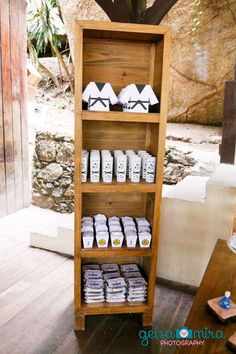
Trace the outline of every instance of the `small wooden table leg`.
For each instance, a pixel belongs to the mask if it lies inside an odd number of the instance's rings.
[[[85,315],[81,315],[75,314],[75,322],[74,327],[75,331],[78,330],[85,330]]]
[[[152,312],[146,312],[148,313],[143,313],[142,318],[142,323],[143,327],[153,326],[152,325],[152,316],[153,318]]]

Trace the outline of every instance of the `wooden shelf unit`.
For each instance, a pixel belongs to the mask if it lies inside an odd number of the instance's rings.
[[[160,26],[84,21],[76,21],[76,30],[75,73],[76,83],[75,144],[75,289],[74,293],[75,305],[75,330],[85,329],[85,315],[140,312],[143,316],[143,326],[151,325],[155,290],[158,241],[159,233],[165,147],[165,136],[168,105],[168,85],[170,57],[171,34],[168,28]],[[81,267],[83,263],[97,263],[115,262],[121,264],[132,262],[138,263],[147,275],[148,285],[148,295],[147,302],[135,304],[131,303],[113,304],[106,303],[90,304],[84,304],[82,296],[82,280]],[[156,180],[153,184],[142,182],[138,184],[128,182],[121,185],[114,181],[110,184],[98,183],[81,183],[81,165],[82,149],[123,149],[132,149],[136,151],[145,149],[157,157]],[[81,237],[81,217],[85,215],[94,215],[101,212],[109,216],[116,215],[120,216],[129,215],[135,217],[144,216],[150,221],[152,228],[152,241],[151,248],[138,248],[131,249],[124,247],[117,249],[112,248],[102,249],[95,247],[91,249],[83,249]],[[153,88],[160,101],[160,105],[155,106],[154,112],[146,114],[121,112],[116,110],[108,112],[90,112],[82,109],[82,91],[90,81],[101,82],[110,82],[117,95],[122,88],[132,83],[141,84],[150,84]]]

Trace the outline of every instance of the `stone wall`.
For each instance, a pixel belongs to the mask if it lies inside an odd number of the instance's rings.
[[[175,122],[192,122],[212,125],[221,124],[223,109],[224,86],[225,80],[232,80],[233,76],[233,71],[236,54],[236,41],[234,40],[236,36],[236,0],[213,0],[203,1],[199,10],[203,11],[201,18],[202,23],[198,34],[199,40],[199,46],[195,45],[197,41],[197,36],[194,31],[194,19],[197,15],[193,13],[192,0],[179,0],[176,4],[169,12],[162,22],[162,24],[167,25],[171,28],[173,36],[172,57],[170,75],[170,88],[169,111],[168,120]],[[97,21],[102,20],[109,20],[107,16],[94,0],[59,0],[73,55],[74,45],[74,24],[75,18],[93,20]],[[148,1],[149,6],[153,1]]]
[[[67,213],[73,212],[74,206],[74,142],[72,138],[57,134],[53,134],[46,132],[38,132],[36,135],[35,151],[33,164],[32,189],[32,202],[36,205],[45,208],[52,209],[58,212]]]
[[[67,136],[45,132],[36,132],[35,150],[33,160],[32,183],[32,203],[40,207],[54,210],[63,213],[71,213],[74,209],[74,142],[73,138]],[[165,184],[176,184],[189,174],[191,174],[191,168],[196,164],[196,160],[191,155],[191,153],[184,153],[173,147],[166,150],[165,160],[164,181]]]

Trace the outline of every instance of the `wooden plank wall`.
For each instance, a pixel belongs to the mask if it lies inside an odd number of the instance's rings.
[[[0,217],[13,212],[29,205],[29,194],[28,151],[27,116],[26,109],[26,80],[27,76],[26,67],[26,4],[25,0],[1,0],[0,3]]]

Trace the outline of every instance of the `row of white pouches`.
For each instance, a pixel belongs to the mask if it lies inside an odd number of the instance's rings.
[[[148,113],[149,109],[149,105],[153,105],[159,102],[151,86],[149,85],[131,84],[122,89],[117,97],[110,83],[106,83],[90,82],[86,87],[82,95],[82,100],[88,103],[88,110],[93,111],[110,111],[110,105],[119,104],[123,105],[123,111],[125,112]]]
[[[126,264],[122,265],[114,264],[102,264],[100,267],[97,263],[92,265],[83,265],[83,286],[85,302],[87,303],[102,302],[126,302],[124,301],[134,302],[138,301],[143,302],[146,300],[147,290],[147,283],[141,274],[137,264]]]
[[[113,170],[117,182],[123,183],[126,182],[127,175],[131,182],[139,183],[141,178],[149,183],[153,183],[155,180],[156,158],[154,157],[145,150],[141,150],[136,153],[132,150],[126,150],[125,153],[121,150],[114,150],[114,158],[109,150],[100,150],[91,150],[90,153],[86,150],[82,150],[82,183],[87,182],[88,176],[88,170],[89,168],[90,182],[97,183],[100,181],[100,175],[102,175],[102,181],[105,183],[112,183],[113,175]]]
[[[109,237],[110,237],[112,247],[122,247],[123,242],[125,238],[127,248],[128,247],[135,247],[138,239],[140,247],[143,248],[150,247],[151,239],[151,230],[149,222],[146,218],[135,218],[136,225],[133,218],[129,216],[125,216],[120,218],[116,216],[111,217],[107,219],[105,215],[101,214],[97,214],[93,218],[89,216],[83,217],[81,221],[81,228],[83,244],[84,248],[92,248],[94,243],[94,229],[98,247],[108,247]]]

